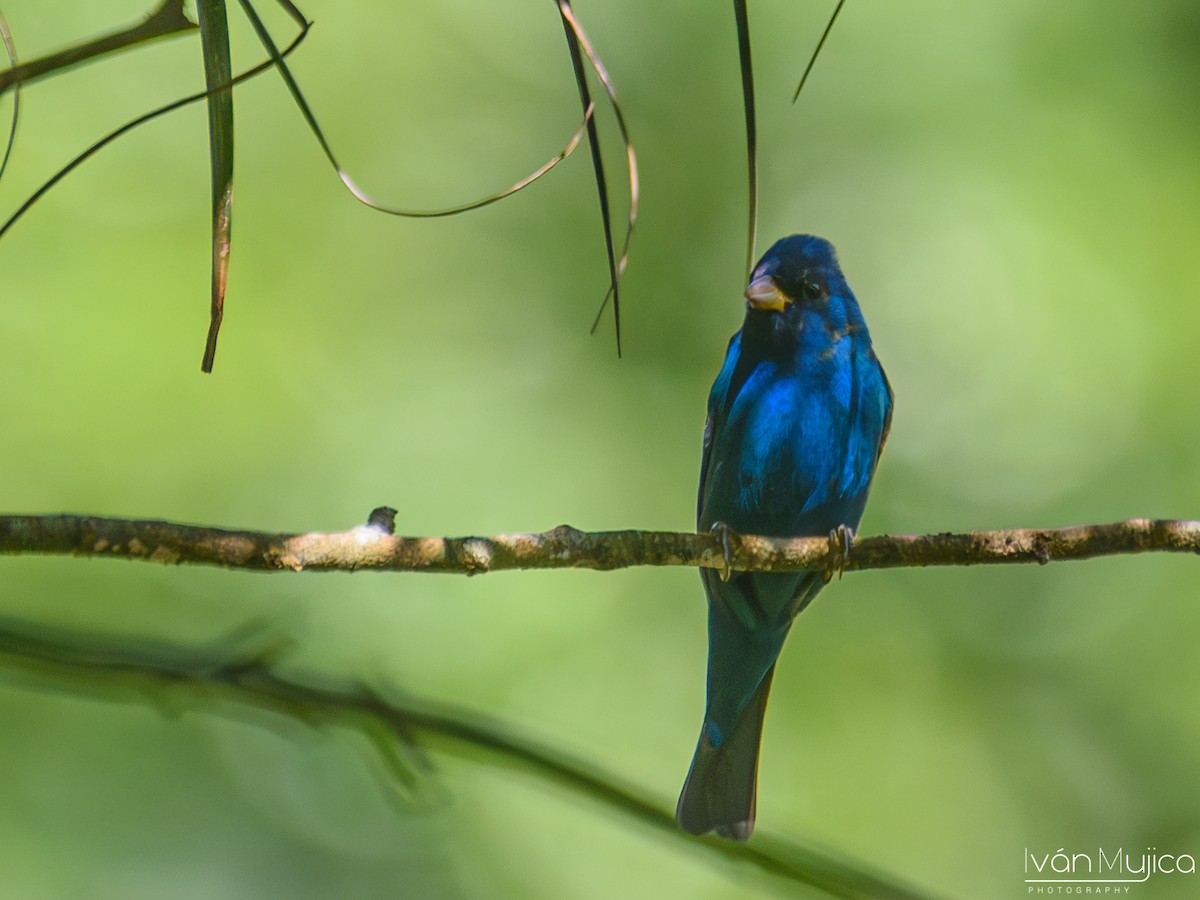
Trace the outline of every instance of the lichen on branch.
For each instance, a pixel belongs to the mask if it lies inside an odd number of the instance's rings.
[[[790,538],[634,530],[587,532],[563,525],[544,532],[458,537],[407,537],[395,535],[373,515],[371,523],[347,531],[292,534],[223,529],[158,521],[70,515],[0,516],[0,553],[124,558],[172,564],[189,563],[255,571],[411,571],[477,574],[500,570],[578,568],[605,570],[646,565],[777,571],[824,569],[828,571],[1014,563],[1040,563],[1155,551],[1200,553],[1200,521],[1133,519],[1115,523],[1042,529],[1017,529],[855,538],[847,553],[836,541],[823,537]]]

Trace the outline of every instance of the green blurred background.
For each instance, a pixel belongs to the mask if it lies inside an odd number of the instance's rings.
[[[642,166],[643,213],[623,293],[625,359],[615,359],[610,325],[587,337],[606,280],[592,175],[583,152],[517,198],[450,221],[399,221],[367,211],[342,191],[277,78],[261,78],[239,90],[232,282],[215,376],[198,373],[208,306],[208,192],[204,110],[197,106],[143,128],[103,152],[44,199],[0,244],[0,510],[11,513],[70,511],[279,530],[341,530],[387,502],[402,533],[442,535],[550,528],[691,528],[706,392],[741,313],[744,236],[744,144],[732,16],[726,3],[579,2],[576,8],[619,88]],[[832,4],[751,4],[762,124],[762,249],[779,235],[808,230],[834,240],[897,393],[895,424],[862,529],[870,534],[1200,516],[1200,420],[1195,413],[1200,284],[1200,14],[1194,1],[988,4],[854,2],[848,5],[797,107],[787,101]],[[758,827],[861,860],[949,896],[1025,896],[1024,851],[1114,849],[1200,854],[1198,562],[1160,555],[1033,568],[868,572],[836,582],[798,623],[779,667],[763,747]],[[795,887],[734,866],[562,789],[479,760],[439,758],[438,798],[406,813],[388,801],[377,760],[353,733],[269,729],[254,721],[53,693],[0,674],[0,895],[25,898],[768,897]],[[703,596],[694,571],[507,573],[485,577],[261,575],[92,561],[12,558],[0,561],[0,615],[114,637],[203,645],[249,621],[270,621],[296,642],[287,663],[486,711],[635,783],[672,809],[701,720],[705,647]],[[550,3],[305,1],[316,27],[293,64],[342,160],[368,189],[404,205],[433,207],[468,200],[515,180],[566,142],[579,112],[560,26]],[[4,214],[87,143],[131,117],[202,85],[199,39],[189,35],[33,85],[0,202]],[[23,56],[31,57],[141,17],[148,2],[11,0],[3,6]],[[1160,875],[1134,893],[1145,898],[1196,896],[1196,878]],[[231,9],[238,69],[260,58],[247,24]]]

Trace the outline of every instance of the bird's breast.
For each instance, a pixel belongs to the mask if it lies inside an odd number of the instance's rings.
[[[804,518],[805,512],[839,494],[850,399],[850,379],[834,356],[820,359],[814,354],[809,365],[779,365],[763,362],[747,380],[729,408],[729,415],[715,434],[703,518],[725,522],[736,530],[795,535]]]

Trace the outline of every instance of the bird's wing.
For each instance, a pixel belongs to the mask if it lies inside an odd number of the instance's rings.
[[[697,522],[701,519],[705,488],[707,484],[714,438],[727,412],[725,399],[731,388],[730,383],[740,355],[740,331],[732,336],[727,347],[726,355],[721,369],[714,383],[708,399],[706,421],[704,431],[697,503]]]
[[[704,428],[702,454],[697,503],[697,518],[699,522],[702,512],[705,487],[707,480],[715,427],[714,421],[716,414],[710,402],[710,408]]]
[[[872,347],[871,356],[878,368],[887,397],[886,408],[877,454],[877,459],[881,455],[890,433],[894,400],[894,393],[886,374]]]

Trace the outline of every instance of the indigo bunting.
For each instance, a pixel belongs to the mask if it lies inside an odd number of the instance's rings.
[[[873,474],[889,430],[893,396],[856,301],[840,269],[832,245],[817,236],[795,235],[777,241],[755,266],[745,293],[747,308],[742,328],[731,340],[708,401],[698,499],[698,529],[728,528],[740,533],[774,536],[823,536],[846,541],[862,516]],[[758,757],[764,713],[775,664],[792,621],[829,580],[829,572],[726,572],[706,568],[700,571],[708,599],[709,644],[706,711],[697,749],[677,806],[676,819],[684,830],[700,835],[712,829],[724,837],[745,841],[754,825]]]

